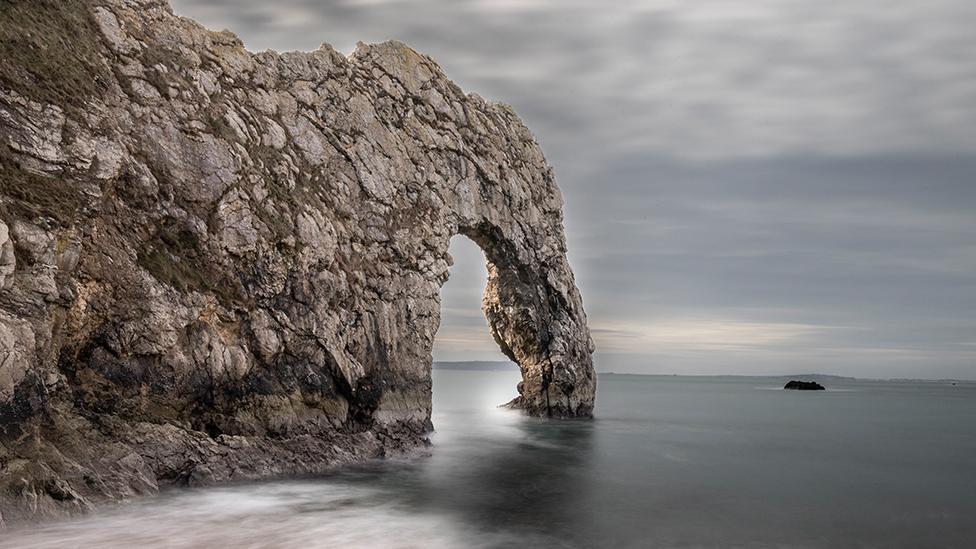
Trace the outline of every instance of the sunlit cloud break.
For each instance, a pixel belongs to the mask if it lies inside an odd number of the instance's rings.
[[[593,327],[593,336],[599,348],[604,352],[637,353],[658,350],[672,351],[676,350],[745,351],[765,350],[770,347],[810,341],[828,331],[839,329],[835,327],[788,323],[774,323],[733,320],[695,319],[656,322],[640,325],[629,324],[612,327],[597,325]]]

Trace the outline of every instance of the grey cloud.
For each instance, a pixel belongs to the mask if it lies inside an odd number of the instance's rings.
[[[311,49],[324,40],[348,52],[358,40],[401,39],[436,57],[460,83],[516,105],[551,146],[569,146],[570,115],[583,122],[588,137],[615,150],[654,151],[678,156],[703,157],[818,152],[822,154],[864,154],[890,150],[938,152],[949,150],[972,152],[976,138],[970,130],[976,120],[971,98],[976,94],[976,38],[968,26],[976,10],[965,0],[893,3],[876,0],[814,5],[801,0],[734,2],[582,2],[519,2],[431,1],[351,2],[295,0],[277,2],[176,0],[176,8],[216,26],[233,26],[254,49]]]

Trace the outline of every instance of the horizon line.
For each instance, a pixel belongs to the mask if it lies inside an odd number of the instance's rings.
[[[848,376],[836,374],[813,373],[785,374],[690,374],[668,373],[643,373],[608,371],[597,371],[596,375],[625,375],[655,377],[708,377],[712,378],[723,377],[781,378],[794,377],[819,377],[861,381],[914,382],[953,382],[976,383],[976,379],[956,378],[881,378]],[[487,364],[510,365],[517,368],[517,364],[511,361],[471,360],[454,361],[434,360],[431,364]]]

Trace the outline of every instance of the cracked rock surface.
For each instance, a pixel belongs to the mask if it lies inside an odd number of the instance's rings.
[[[422,446],[431,427],[431,350],[440,319],[439,290],[448,277],[450,238],[462,233],[485,250],[489,275],[483,306],[495,341],[523,373],[513,405],[533,414],[566,417],[590,416],[595,392],[591,337],[566,253],[560,192],[539,147],[511,108],[462,93],[430,59],[397,42],[361,46],[348,58],[326,45],[310,53],[249,53],[234,34],[210,31],[174,13],[162,0],[2,0],[0,9],[0,521],[59,515],[158,490],[163,484],[194,484],[319,471],[340,464]]]

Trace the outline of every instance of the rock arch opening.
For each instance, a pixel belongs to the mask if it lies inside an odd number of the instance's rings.
[[[435,363],[443,364],[452,368],[505,369],[517,370],[517,365],[503,354],[491,335],[481,304],[487,280],[486,260],[483,251],[471,240],[461,235],[451,238],[449,250],[452,260],[447,281],[440,288],[440,320],[434,343],[433,357]]]
[[[524,245],[506,236],[499,226],[484,222],[460,225],[452,242],[470,240],[482,251],[485,271],[481,308],[491,338],[501,354],[517,366],[522,378],[517,387],[518,395],[507,404],[535,415],[551,417],[587,417],[591,415],[595,393],[595,377],[591,362],[592,344],[582,311],[579,295],[561,249],[558,259],[552,262],[541,260],[538,254],[547,250],[525,249]],[[478,348],[473,356],[486,357],[486,340],[474,335],[478,324],[468,321],[465,333],[468,342]],[[467,262],[477,257],[470,245],[460,244]],[[469,265],[461,270],[470,285],[473,277]],[[444,323],[443,292],[442,288],[441,323]],[[437,355],[446,356],[441,348]],[[443,325],[438,333],[443,338]],[[459,356],[456,349],[450,356]]]

